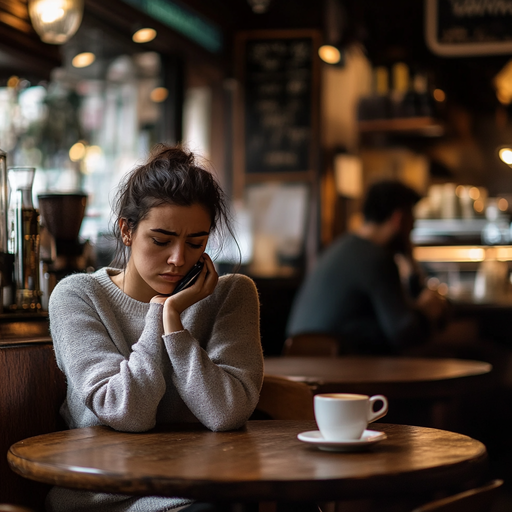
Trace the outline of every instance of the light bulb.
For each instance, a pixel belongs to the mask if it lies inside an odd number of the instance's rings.
[[[318,53],[321,59],[325,62],[329,64],[337,64],[341,59],[341,54],[339,50],[335,47],[331,45],[324,45],[319,48]]]
[[[150,41],[154,39],[157,35],[156,30],[155,30],[151,28],[142,28],[133,34],[132,39],[134,42],[139,43],[145,43]]]
[[[72,60],[72,65],[77,68],[83,68],[88,66],[92,64],[95,60],[95,54],[91,52],[82,52],[84,53],[77,54]]]
[[[83,11],[83,0],[29,0],[28,5],[29,14],[34,28],[40,37],[42,41],[51,44],[62,44],[68,41],[71,36],[75,34],[79,27],[82,19]]]

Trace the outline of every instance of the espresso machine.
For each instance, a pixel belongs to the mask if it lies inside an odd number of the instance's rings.
[[[85,255],[87,242],[83,243],[79,241],[79,234],[87,203],[87,194],[78,192],[76,193],[46,193],[38,195],[39,211],[41,215],[42,237],[44,249],[41,256],[44,268],[44,277],[49,281],[42,285],[48,289],[44,291],[49,295],[58,281],[69,274],[84,271],[87,265],[87,259]]]
[[[0,269],[1,313],[23,312],[38,313],[41,309],[41,294],[39,277],[40,273],[39,256],[39,214],[32,204],[32,188],[35,171],[33,167],[6,167],[6,153],[0,150]]]
[[[41,310],[40,265],[39,253],[40,235],[39,212],[34,207],[32,200],[32,188],[36,169],[32,167],[8,167],[8,177],[10,188],[9,223],[11,231],[11,251],[14,255],[15,300],[11,309],[27,312],[37,312]]]

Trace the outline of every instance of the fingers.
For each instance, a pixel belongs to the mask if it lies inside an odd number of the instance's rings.
[[[207,269],[207,273],[204,282],[204,288],[208,295],[212,293],[215,288],[218,281],[218,275],[213,262],[207,253],[204,253],[203,255],[205,263],[205,267],[203,270]]]
[[[218,275],[211,259],[205,252],[200,259],[205,263],[195,282],[190,286],[177,293],[166,298],[165,302],[168,308],[172,308],[180,313],[185,309],[213,293],[218,281]]]

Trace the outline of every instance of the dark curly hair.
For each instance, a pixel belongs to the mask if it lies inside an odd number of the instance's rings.
[[[171,146],[164,144],[157,144],[152,150],[147,162],[135,168],[124,177],[119,186],[113,208],[114,214],[113,234],[116,240],[116,249],[112,266],[125,269],[130,250],[123,243],[118,220],[125,219],[130,229],[135,232],[139,224],[149,213],[152,208],[165,204],[188,206],[195,204],[203,206],[210,215],[211,223],[210,235],[217,238],[217,249],[221,248],[223,235],[226,231],[235,239],[225,195],[215,178],[198,160],[194,154],[181,146]]]
[[[395,210],[399,210],[412,209],[421,198],[421,197],[416,191],[397,180],[383,180],[377,182],[370,186],[365,197],[362,210],[365,221],[381,224],[390,218]]]

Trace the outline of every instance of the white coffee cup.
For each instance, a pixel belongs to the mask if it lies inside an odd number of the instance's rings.
[[[375,395],[371,397],[361,394],[331,393],[329,394],[319,394],[314,396],[314,408],[315,418],[319,429],[324,439],[332,441],[352,440],[360,439],[368,424],[384,416],[388,410],[388,403],[387,398],[381,395]],[[374,402],[382,401],[382,406],[376,411],[373,410]]]

